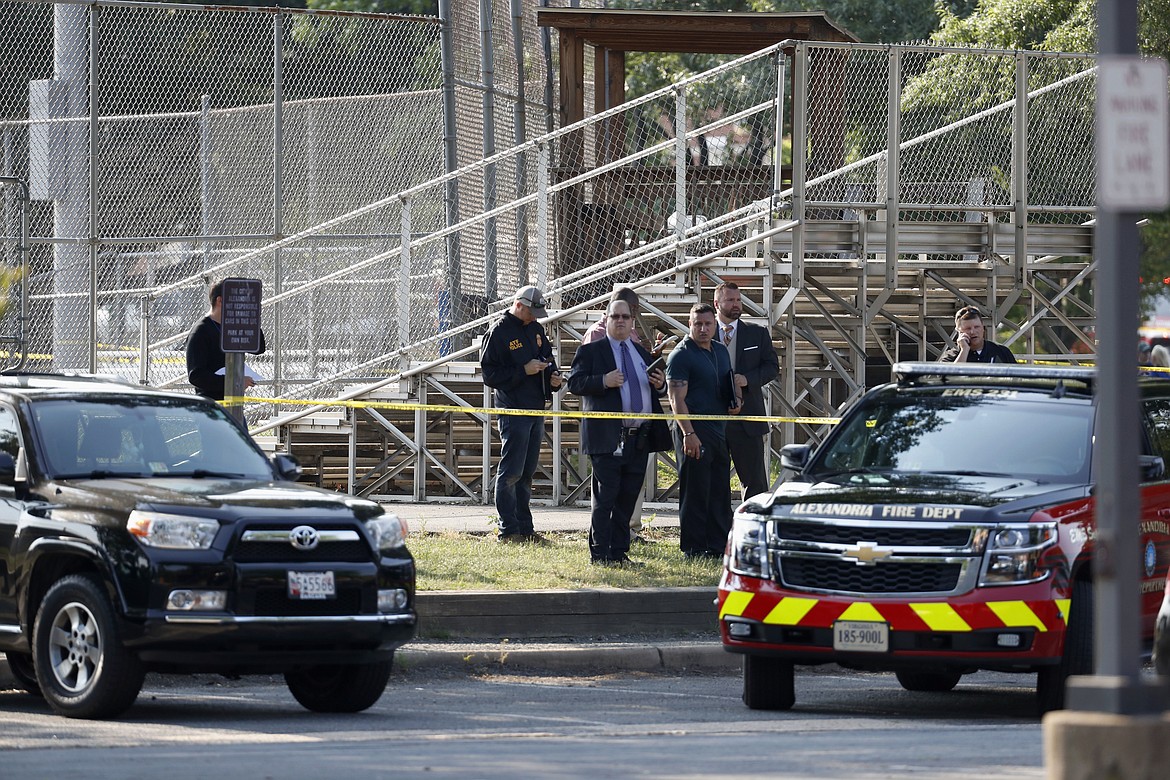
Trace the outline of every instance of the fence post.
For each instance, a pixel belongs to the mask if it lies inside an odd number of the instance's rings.
[[[282,69],[283,31],[283,15],[279,13],[273,15],[273,140],[273,240],[278,241],[284,237],[283,224],[283,73]],[[282,313],[284,303],[278,302],[272,308],[271,331],[273,335],[273,380],[272,395],[279,395],[282,391],[283,372],[282,368],[283,338]],[[274,295],[281,295],[284,287],[282,256],[281,250],[277,249],[273,253],[272,266]]]
[[[440,45],[442,81],[444,172],[449,175],[458,168],[458,150],[456,118],[454,36],[451,12],[451,0],[438,0],[438,14],[440,21]],[[460,240],[458,234],[450,233],[445,238],[445,269],[443,283],[448,299],[448,308],[452,325],[457,319],[461,325],[467,313],[463,311],[457,295],[460,289]],[[459,223],[459,197],[457,180],[449,177],[444,184],[445,227]],[[443,342],[445,351],[440,354],[448,354],[452,342],[448,339]]]
[[[202,248],[203,261],[202,265],[205,270],[212,266],[211,253],[211,243],[207,238],[213,233],[212,205],[214,168],[212,164],[213,149],[210,112],[211,108],[211,95],[201,95],[199,134],[201,230],[203,235]]]
[[[550,222],[550,197],[549,190],[551,154],[548,142],[540,143],[538,148],[537,189],[538,194],[537,205],[537,215],[538,237],[535,283],[543,290],[546,284],[548,276],[548,258]]]
[[[495,108],[494,59],[492,27],[493,16],[491,0],[480,0],[481,77],[483,82],[482,112],[483,116],[482,145],[484,160],[495,155]],[[497,218],[493,216],[484,220],[484,257],[485,267],[484,282],[486,298],[489,302],[496,300],[499,286]],[[485,212],[491,212],[496,206],[497,201],[496,182],[496,163],[491,163],[485,166],[483,174],[483,207]]]
[[[1028,129],[1028,55],[1023,52],[1016,53],[1015,83],[1016,98],[1013,109],[1012,156],[1012,193],[1014,221],[1014,248],[1012,264],[1014,286],[1016,290],[1022,290],[1025,280],[1028,222]],[[998,307],[994,313],[996,326],[1006,317],[1008,308],[1017,296],[1010,296],[1007,302],[1008,306]],[[1030,351],[1035,354],[1034,343]]]
[[[412,215],[412,200],[408,197],[402,197],[400,208],[400,240],[398,298],[398,327],[399,347],[411,343],[411,308],[410,303],[412,258],[411,257]]]
[[[89,18],[88,63],[89,78],[87,138],[88,152],[88,227],[87,231],[89,263],[89,335],[88,364],[90,373],[97,373],[98,368],[97,359],[98,259],[97,216],[98,177],[97,154],[98,122],[98,96],[100,89],[97,52],[98,40],[98,22],[102,7],[94,4]]]
[[[901,135],[901,48],[891,47],[888,63],[888,118],[887,135],[885,219],[886,224],[885,259],[885,289],[890,290],[896,283],[896,273],[898,265],[898,227],[899,223],[901,159],[900,151]],[[866,310],[864,321],[868,325],[872,316]]]
[[[510,0],[512,23],[513,51],[516,60],[517,88],[513,127],[513,143],[519,147],[527,140],[526,117],[526,97],[524,71],[523,33],[521,0]],[[517,270],[518,284],[528,279],[530,271],[527,210],[527,206],[517,208],[515,224],[517,252]],[[515,197],[519,199],[525,195],[527,190],[527,152],[516,154],[516,172]]]
[[[687,151],[686,93],[684,86],[676,87],[675,116],[675,142],[674,146],[675,162],[675,217],[674,234],[678,244],[675,252],[676,262],[682,264],[685,260],[685,248],[681,243],[686,231],[687,214],[686,185]]]
[[[793,51],[793,81],[791,199],[791,219],[799,223],[792,231],[790,260],[791,268],[789,282],[791,291],[803,289],[805,184],[807,171],[808,97],[808,48],[804,42],[798,42]],[[798,335],[795,327],[789,327],[786,348],[788,359],[783,362],[782,371],[783,399],[797,399],[796,383],[797,379],[795,360]],[[783,443],[795,443],[795,423],[785,421],[781,426]],[[789,322],[794,324],[795,316],[789,314]],[[794,307],[788,306],[791,311],[795,311]]]
[[[90,76],[87,52],[89,19],[98,12],[98,7],[58,3],[54,8],[53,86],[60,86],[64,105],[50,107],[51,133],[59,133],[62,139],[64,186],[51,194],[54,204],[54,237],[65,240],[53,245],[52,304],[53,319],[52,366],[54,370],[79,369],[87,365],[91,348],[78,330],[78,325],[92,318],[85,303],[85,287],[90,283],[86,268],[92,263],[85,258],[81,242],[86,239],[89,210],[87,180],[87,130],[82,118],[89,113],[87,86]]]

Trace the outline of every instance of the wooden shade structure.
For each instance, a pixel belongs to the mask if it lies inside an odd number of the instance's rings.
[[[594,47],[594,114],[624,104],[626,51],[746,55],[785,40],[813,40],[831,42],[857,42],[857,38],[822,12],[798,13],[723,13],[541,8],[536,11],[537,26],[556,29],[559,35],[559,120],[561,128],[585,119],[585,46]],[[636,205],[653,199],[652,189],[670,189],[675,173],[673,167],[640,166],[636,183],[620,170],[594,185],[591,202],[587,202],[581,186],[564,190],[557,205],[559,272],[567,273],[620,251],[627,231],[652,231],[663,226],[648,223]],[[771,191],[774,180],[773,166],[751,165],[694,166],[686,174],[700,192],[735,191],[759,198]],[[555,176],[570,179],[586,170],[583,132],[574,132],[562,138]],[[609,119],[605,131],[598,134],[595,156],[600,163],[619,159],[625,144],[623,123]]]
[[[777,13],[732,13],[649,11],[585,9],[536,9],[537,26],[557,29],[559,36],[560,64],[560,122],[562,127],[584,118],[584,57],[586,44],[595,47],[595,112],[624,103],[625,53],[629,51],[728,54],[748,54],[787,39],[839,42],[858,42],[857,37],[833,21],[823,12]]]

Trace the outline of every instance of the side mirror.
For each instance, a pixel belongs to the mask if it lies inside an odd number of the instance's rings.
[[[16,460],[9,452],[0,452],[0,485],[15,487],[16,481]]]
[[[782,467],[796,472],[802,472],[808,462],[812,449],[811,445],[807,444],[789,444],[782,447],[780,453],[780,458]]]
[[[1139,458],[1141,477],[1142,482],[1152,481],[1156,481],[1164,479],[1166,475],[1165,463],[1162,457],[1153,455],[1140,455]]]
[[[302,469],[297,461],[293,456],[283,453],[279,453],[273,456],[272,461],[277,475],[281,480],[288,481],[295,481],[302,475]]]

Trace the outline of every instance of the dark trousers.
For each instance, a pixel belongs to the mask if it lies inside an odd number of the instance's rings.
[[[770,483],[765,465],[765,456],[764,437],[746,432],[742,423],[727,421],[726,436],[730,457],[734,465],[736,473],[743,487],[741,496],[744,500],[760,493],[769,492]]]
[[[705,437],[699,432],[705,453],[698,459],[686,457],[682,451],[682,438],[677,427],[674,432],[676,455],[680,464],[680,547],[684,553],[723,553],[732,521],[730,481],[730,461],[726,440],[709,434]]]
[[[630,520],[639,497],[645,476],[648,455],[646,451],[636,451],[636,436],[630,436],[624,444],[621,455],[603,454],[591,454],[592,472],[590,551],[592,560],[622,560],[630,548]]]
[[[499,429],[502,442],[501,454],[495,482],[495,504],[499,517],[499,532],[500,536],[514,534],[529,534],[534,532],[530,503],[532,478],[539,464],[539,453],[544,431],[544,416],[518,416],[502,415],[499,419]]]

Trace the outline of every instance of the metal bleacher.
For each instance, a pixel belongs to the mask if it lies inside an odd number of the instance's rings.
[[[949,344],[955,308],[972,303],[985,310],[998,335],[1023,360],[1085,360],[1086,329],[1092,322],[1093,220],[1091,139],[1071,136],[1085,128],[1040,115],[1050,107],[1092,100],[1092,62],[1081,56],[936,48],[786,42],[742,61],[776,67],[776,97],[713,122],[746,122],[752,111],[765,112],[770,128],[792,127],[790,180],[769,182],[773,196],[734,204],[701,220],[647,219],[648,189],[621,209],[595,208],[618,176],[636,177],[649,160],[672,156],[681,175],[661,192],[662,210],[681,214],[698,195],[685,192],[687,141],[719,125],[701,123],[671,141],[592,164],[610,186],[591,188],[589,174],[559,178],[549,150],[576,133],[586,137],[629,107],[609,111],[524,145],[549,167],[536,173],[534,189],[495,211],[543,208],[544,218],[530,221],[536,253],[532,277],[553,300],[546,326],[566,371],[584,330],[599,318],[612,289],[630,285],[641,294],[641,328],[682,334],[691,304],[712,299],[713,286],[734,280],[744,293],[745,318],[771,328],[782,374],[770,387],[771,448],[824,435],[825,422],[865,389],[887,378],[890,365],[900,359],[933,360]],[[309,480],[382,500],[487,502],[498,444],[477,362],[477,345],[490,320],[510,304],[504,293],[479,318],[393,352],[399,361],[385,379],[332,386],[342,392],[281,407],[253,426],[259,440],[298,456]],[[952,108],[927,111],[932,125],[906,107],[906,92],[886,88],[936,67],[944,71],[950,58],[1005,66],[1025,91],[956,118]],[[596,263],[570,270],[557,265],[559,234],[547,224],[563,217],[566,204],[595,206],[584,213],[625,214],[628,224],[662,224],[656,235],[626,231],[626,241],[609,245]],[[538,500],[561,503],[587,500],[587,460],[576,450],[578,422],[553,414],[534,490]],[[875,94],[882,101],[869,134],[825,131],[862,111]],[[694,77],[632,105],[683,99],[715,74]],[[852,77],[878,63],[882,79],[865,94],[855,94]],[[564,392],[553,402],[553,413],[577,410],[577,400]],[[667,475],[649,501],[671,501],[674,485]],[[623,235],[620,223],[572,235]],[[447,338],[454,346],[444,354],[433,355],[433,344]],[[1002,156],[983,161],[979,156],[992,147]],[[668,474],[673,457],[666,452],[661,461]]]

